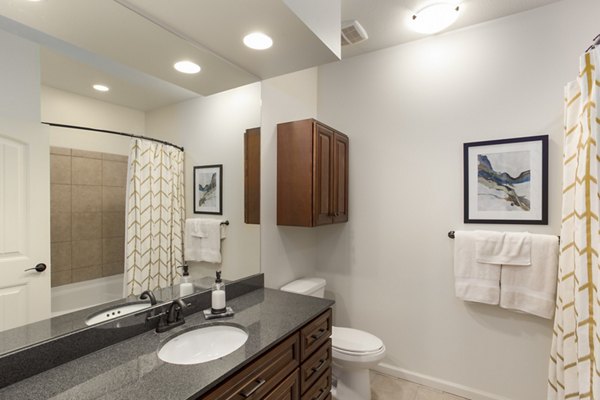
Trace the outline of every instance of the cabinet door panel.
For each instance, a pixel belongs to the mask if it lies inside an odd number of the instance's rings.
[[[300,331],[300,358],[302,362],[306,361],[309,356],[327,342],[332,333],[332,313],[331,309],[329,309],[303,327]]]
[[[316,383],[302,396],[302,400],[325,400],[330,395],[331,387],[331,369],[328,369]]]
[[[316,133],[315,166],[315,171],[314,175],[315,179],[314,202],[314,217],[315,225],[329,224],[332,223],[333,194],[332,192],[333,182],[332,165],[334,146],[334,131],[317,123],[315,126]]]
[[[299,381],[298,372],[297,370],[287,378],[276,388],[269,394],[263,400],[299,400],[300,397],[299,392]]]
[[[344,222],[348,221],[348,177],[349,167],[348,163],[349,151],[349,141],[347,136],[337,133],[335,134],[335,141],[333,163],[333,175],[334,181],[333,185],[334,193],[333,222]]]
[[[325,344],[304,362],[300,367],[300,385],[301,393],[305,393],[331,365],[332,353],[331,338]]]

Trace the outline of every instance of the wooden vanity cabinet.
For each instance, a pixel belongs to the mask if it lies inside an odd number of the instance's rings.
[[[277,225],[305,226],[310,227],[348,221],[348,173],[349,139],[346,135],[314,119],[302,120],[278,124],[277,205]]]
[[[331,323],[332,313],[329,309],[297,331],[246,367],[207,394],[198,398],[204,400],[323,400],[330,399],[331,381]]]

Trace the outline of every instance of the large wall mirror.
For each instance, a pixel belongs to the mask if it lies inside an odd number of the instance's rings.
[[[214,53],[199,48],[115,2],[100,1],[60,15],[61,2],[42,4],[44,12],[37,16],[29,4],[15,6],[12,1],[0,5],[2,14],[19,22],[19,29],[9,32],[37,46],[41,42],[39,59],[42,79],[38,99],[31,99],[41,111],[41,121],[51,123],[41,133],[46,140],[36,143],[48,156],[39,160],[45,164],[40,176],[49,186],[49,196],[41,208],[48,207],[50,260],[45,261],[48,267],[44,272],[29,271],[28,274],[45,274],[49,289],[32,293],[29,301],[49,304],[45,317],[38,321],[4,319],[0,334],[13,338],[0,346],[0,353],[89,326],[89,317],[107,308],[126,302],[150,302],[137,294],[127,296],[125,266],[126,257],[127,201],[131,170],[131,138],[113,132],[137,134],[184,148],[185,218],[220,220],[224,228],[220,249],[220,263],[186,259],[196,291],[208,290],[218,269],[226,280],[237,280],[260,272],[260,226],[257,217],[247,220],[247,130],[260,126],[260,84],[257,77]],[[84,20],[108,18],[117,25],[128,24],[128,36],[121,37],[122,41],[131,43],[145,35],[144,41],[157,42],[152,58],[171,57],[171,52],[161,53],[161,48],[178,49],[175,53],[185,56],[185,50],[192,49],[191,58],[205,60],[207,72],[221,69],[219,79],[209,75],[164,77],[175,72],[151,74],[123,64],[123,60],[96,53],[94,46],[87,47],[85,41],[110,46],[110,38],[93,37],[102,33],[92,28],[71,40],[57,27],[44,25],[51,15],[60,24],[60,18],[77,19],[76,12],[86,12]],[[193,173],[195,166],[222,165],[221,214],[195,214],[194,193],[198,186]],[[168,301],[181,294],[176,284],[154,291],[158,301]],[[111,91],[103,93],[93,91],[90,86],[95,83],[105,83]],[[260,147],[253,142],[254,163]],[[254,194],[260,191],[255,181],[251,187]],[[114,25],[107,24],[106,29],[121,30]],[[90,11],[88,7],[96,7],[99,14]],[[252,172],[260,167],[253,163]]]

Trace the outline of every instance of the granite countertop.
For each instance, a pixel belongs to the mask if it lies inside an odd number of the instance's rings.
[[[186,316],[186,324],[164,333],[147,332],[13,384],[0,390],[0,399],[65,399],[100,399],[104,400],[121,399],[190,399],[205,393],[236,372],[265,351],[331,306],[333,301],[267,289],[259,289],[227,302],[237,313],[231,318],[206,321],[201,312]],[[193,365],[176,365],[163,362],[157,357],[157,350],[164,341],[181,331],[194,326],[214,323],[219,321],[242,325],[248,330],[249,336],[244,346],[223,358],[205,363]]]

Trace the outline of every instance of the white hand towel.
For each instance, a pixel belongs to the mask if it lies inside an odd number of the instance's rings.
[[[478,302],[495,305],[499,304],[500,294],[500,265],[480,263],[476,261],[476,240],[479,234],[479,231],[458,231],[455,234],[454,255],[455,294],[459,298],[466,301]]]
[[[222,259],[221,252],[221,238],[223,237],[221,225],[222,220],[214,219],[207,219],[197,218],[186,220],[184,251],[184,257],[186,261],[201,261],[213,263],[221,263]]]
[[[531,235],[526,232],[505,232],[479,231],[476,243],[476,260],[481,263],[498,264],[502,265],[505,264],[527,266],[531,265]]]
[[[202,229],[203,223],[203,219],[197,218],[193,218],[195,219],[186,219],[186,231],[187,233],[188,231],[191,236],[201,238],[206,237],[206,236]]]
[[[549,235],[531,235],[531,245],[532,249],[531,266],[525,267],[521,266],[503,265],[501,275],[501,296],[500,304],[502,308],[515,310],[524,312],[545,318],[551,319],[555,310],[555,303],[558,269],[559,242],[557,236]]]

